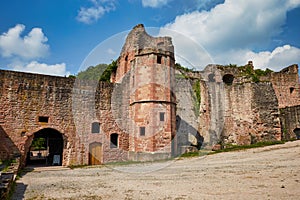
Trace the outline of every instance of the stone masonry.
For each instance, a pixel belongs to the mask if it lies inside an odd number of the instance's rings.
[[[203,71],[191,72],[183,71],[175,67],[174,48],[170,37],[153,37],[147,34],[143,25],[136,25],[129,34],[118,59],[118,67],[111,77],[111,83],[82,80],[70,78],[0,70],[0,160],[19,157],[22,167],[26,164],[33,139],[39,135],[43,135],[50,138],[59,135],[62,141],[61,158],[61,164],[65,166],[75,165],[98,164],[127,160],[144,161],[164,159],[192,150],[190,149],[212,148],[216,145],[238,144],[242,145],[265,141],[286,140],[300,138],[300,100],[298,66],[294,65],[286,68],[279,72],[271,72],[260,77],[258,81],[254,81],[237,67],[229,67],[218,65],[209,65]],[[52,160],[54,155],[48,155]],[[252,64],[249,69],[254,70]],[[57,144],[53,143],[51,147]]]

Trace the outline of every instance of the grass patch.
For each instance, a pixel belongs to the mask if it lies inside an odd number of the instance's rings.
[[[16,160],[4,160],[6,161],[1,161],[2,169],[0,169],[1,171],[6,172],[8,171],[10,166],[11,166],[12,163],[16,163]]]
[[[71,166],[67,166],[71,169],[79,169],[77,168],[81,169],[79,168],[85,168],[89,166],[93,166],[91,165],[69,165]]]
[[[199,157],[207,155],[211,153],[211,151],[209,150],[200,150],[197,152],[191,152],[185,153],[181,155],[180,154],[180,158],[186,158],[195,157]]]
[[[253,148],[257,148],[262,147],[274,145],[283,144],[286,142],[282,141],[265,141],[263,142],[259,142],[254,144],[246,145],[227,145],[226,148],[212,152],[212,154],[215,153],[227,152],[234,151],[244,150]]]

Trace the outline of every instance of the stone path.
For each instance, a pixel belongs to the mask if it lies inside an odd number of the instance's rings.
[[[27,173],[17,182],[17,189],[13,199],[111,199],[206,199],[300,199],[300,141],[295,141],[280,145],[266,147],[238,152],[233,152],[223,153],[201,157],[150,164],[139,164],[122,166],[89,168],[69,170],[49,170],[35,171]]]

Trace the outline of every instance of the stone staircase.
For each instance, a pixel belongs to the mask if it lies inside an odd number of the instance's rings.
[[[7,167],[3,165],[0,166],[0,199],[8,199],[9,195],[18,172],[20,164],[19,159],[16,159],[16,162],[9,164],[11,165]]]

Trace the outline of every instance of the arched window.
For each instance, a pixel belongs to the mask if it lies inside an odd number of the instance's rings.
[[[91,132],[94,133],[100,133],[100,123],[98,122],[93,122],[92,125]]]
[[[110,135],[110,148],[118,148],[118,136],[120,136],[116,133],[114,133]]]

